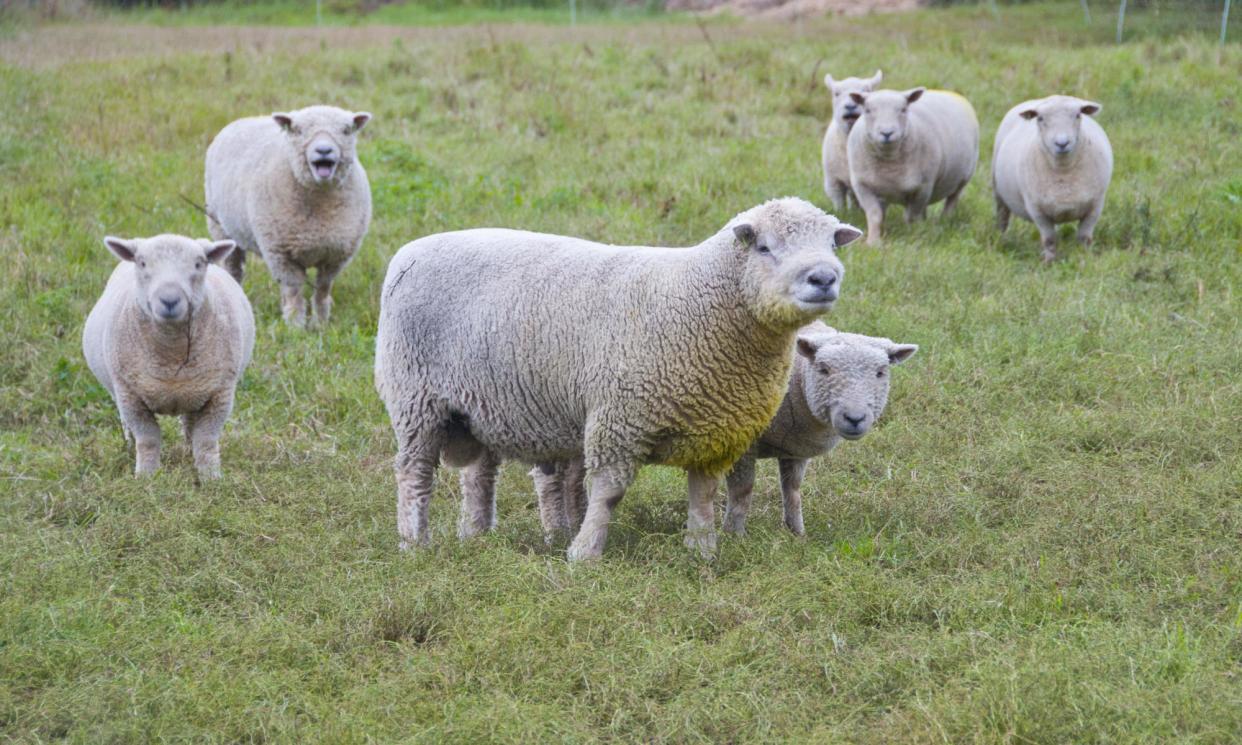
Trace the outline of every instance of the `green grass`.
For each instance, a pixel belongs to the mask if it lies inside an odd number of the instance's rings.
[[[454,34],[297,36],[156,57],[145,34],[200,43],[198,30],[120,30],[110,25],[34,29],[35,46],[2,41],[0,76],[0,440],[0,741],[93,743],[168,740],[223,742],[735,741],[862,742],[1236,742],[1242,729],[1242,203],[1242,116],[1237,92],[1242,50],[1201,36],[1149,36],[1115,47],[1104,30],[1084,29],[1075,3],[1006,8],[1001,23],[980,7],[789,27],[713,23],[711,47],[695,26],[465,29]],[[774,469],[762,467],[749,537],[723,540],[718,561],[699,563],[681,545],[685,482],[679,472],[648,468],[620,506],[606,557],[594,566],[567,566],[560,548],[544,548],[524,466],[504,468],[496,533],[462,545],[454,538],[456,481],[446,472],[433,508],[434,547],[410,556],[396,552],[391,429],[370,383],[377,296],[386,261],[404,242],[435,231],[497,224],[627,243],[691,244],[769,196],[797,194],[820,203],[819,139],[831,105],[819,77],[867,73],[879,65],[892,85],[954,87],[972,99],[984,124],[984,159],[957,215],[907,229],[895,211],[887,247],[844,249],[848,274],[833,326],[921,344],[920,354],[897,370],[887,417],[872,435],[811,466],[805,540],[782,532]],[[374,189],[375,221],[361,253],[339,280],[333,324],[324,334],[291,332],[280,323],[276,286],[257,263],[245,282],[259,320],[257,349],[223,442],[224,480],[195,487],[189,453],[168,421],[164,470],[135,481],[113,406],[80,357],[80,327],[114,263],[100,237],[205,232],[202,218],[179,197],[201,198],[202,153],[213,134],[235,117],[322,101],[374,112],[360,147]],[[1011,103],[1059,90],[1099,100],[1118,162],[1095,249],[1065,243],[1061,262],[1041,267],[1032,226],[995,234],[987,175],[992,131]]]

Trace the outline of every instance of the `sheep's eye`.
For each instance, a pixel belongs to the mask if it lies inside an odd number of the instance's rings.
[[[763,255],[770,255],[771,251],[770,247],[765,244],[758,244],[756,247],[757,252]]]
[[[196,270],[200,270],[203,269],[204,263],[202,260],[197,260],[195,266]]]
[[[145,260],[140,259],[138,262],[138,266],[143,269],[147,268],[146,267],[146,263]]]
[[[830,368],[826,365],[818,365],[818,369],[820,373],[828,376],[831,372]]]
[[[882,368],[876,371],[876,378],[884,378],[886,371]]]

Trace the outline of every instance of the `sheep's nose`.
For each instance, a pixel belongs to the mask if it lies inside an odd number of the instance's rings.
[[[1055,138],[1054,143],[1058,149],[1063,151],[1067,149],[1069,145],[1070,141],[1067,136],[1059,136]]]
[[[837,282],[837,276],[832,272],[825,270],[815,270],[806,277],[806,282],[814,287],[824,289],[832,287]]]
[[[895,130],[888,129],[890,130],[881,130],[879,133],[882,138],[886,141],[890,141],[895,134]]]
[[[865,413],[856,415],[851,413],[845,412],[847,413],[843,413],[843,418],[855,427],[859,426],[866,420],[867,416]]]
[[[322,156],[327,156],[332,154],[334,149],[332,146],[321,145],[315,148],[316,153]]]

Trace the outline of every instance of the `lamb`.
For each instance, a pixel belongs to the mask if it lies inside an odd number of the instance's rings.
[[[1092,117],[1101,110],[1100,104],[1069,96],[1055,95],[1047,98],[1023,102],[1010,110],[1002,120],[995,139],[992,172],[998,226],[1002,235],[1007,229],[1011,214],[1034,222],[1040,232],[1043,261],[1052,261],[1056,254],[1056,225],[1078,220],[1077,238],[1084,245],[1092,244],[1094,228],[1101,215],[1112,174],[1113,158],[1110,142],[1104,130]]]
[[[825,75],[824,82],[831,92],[833,105],[833,116],[824,137],[822,147],[822,158],[825,191],[837,210],[846,210],[851,199],[856,203],[851,187],[847,151],[847,138],[854,124],[861,115],[861,107],[850,97],[851,93],[870,93],[882,82],[882,71],[878,69],[873,77],[866,79],[852,77],[837,81],[830,74]]]
[[[219,265],[236,247],[232,240],[213,242],[166,234],[144,239],[105,238],[105,245],[122,260],[112,273],[103,293],[86,320],[82,348],[89,367],[113,398],[119,410],[126,439],[135,441],[137,475],[153,474],[160,464],[161,434],[156,415],[181,415],[186,439],[191,445],[196,469],[201,480],[220,477],[219,436],[233,406],[235,388],[251,358],[255,336],[252,309],[240,285]]]
[[[567,552],[572,561],[601,555],[611,515],[642,463],[680,466],[689,472],[689,546],[709,555],[715,548],[713,496],[721,476],[764,429],[781,402],[791,362],[789,354],[798,327],[833,307],[845,271],[834,251],[862,234],[799,198],[772,200],[739,214],[705,242],[686,249],[609,246],[569,237],[496,229],[482,229],[432,235],[405,245],[391,260],[382,291],[375,366],[376,387],[390,414],[396,438],[397,521],[403,549],[428,542],[427,512],[437,461],[464,468],[460,536],[467,537],[493,527],[495,474],[502,458],[549,464],[584,456],[590,496],[583,525]]]
[[[779,410],[765,432],[732,469],[727,478],[729,499],[723,527],[726,531],[743,534],[753,491],[756,459],[779,458],[785,524],[794,534],[804,535],[800,488],[808,461],[834,449],[842,439],[858,440],[867,434],[886,408],[889,386],[889,368],[910,358],[919,348],[913,344],[897,344],[886,338],[839,332],[818,320],[799,330],[789,386]],[[549,541],[560,531],[575,526],[581,518],[581,460],[532,470],[544,529]]]
[[[260,255],[281,287],[282,315],[288,324],[299,327],[306,325],[306,302],[302,294],[309,269],[315,268],[313,305],[317,323],[327,323],[332,309],[332,286],[338,274],[356,254],[367,231],[371,216],[371,195],[366,174],[356,155],[357,134],[371,118],[368,112],[353,113],[330,106],[313,106],[294,111],[237,120],[226,126],[213,141],[206,152],[205,185],[208,231],[214,239],[232,239],[242,248],[230,257],[227,268],[240,284],[244,272],[245,250]]]
[[[965,98],[950,91],[930,91],[919,87],[903,92],[888,90],[849,94],[852,100],[863,107],[863,114],[850,133],[847,144],[850,178],[855,197],[866,214],[868,245],[882,240],[882,225],[887,204],[904,204],[906,223],[924,218],[928,205],[944,200],[943,216],[953,211],[978,162],[979,126],[973,109]]]

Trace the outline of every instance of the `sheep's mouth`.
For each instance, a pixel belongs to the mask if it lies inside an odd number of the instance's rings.
[[[322,158],[311,161],[312,170],[316,179],[322,181],[329,179],[334,175],[337,165],[337,160],[330,158]]]
[[[847,123],[852,125],[854,123],[861,117],[861,112],[849,113],[847,112],[842,115],[842,120]]]

